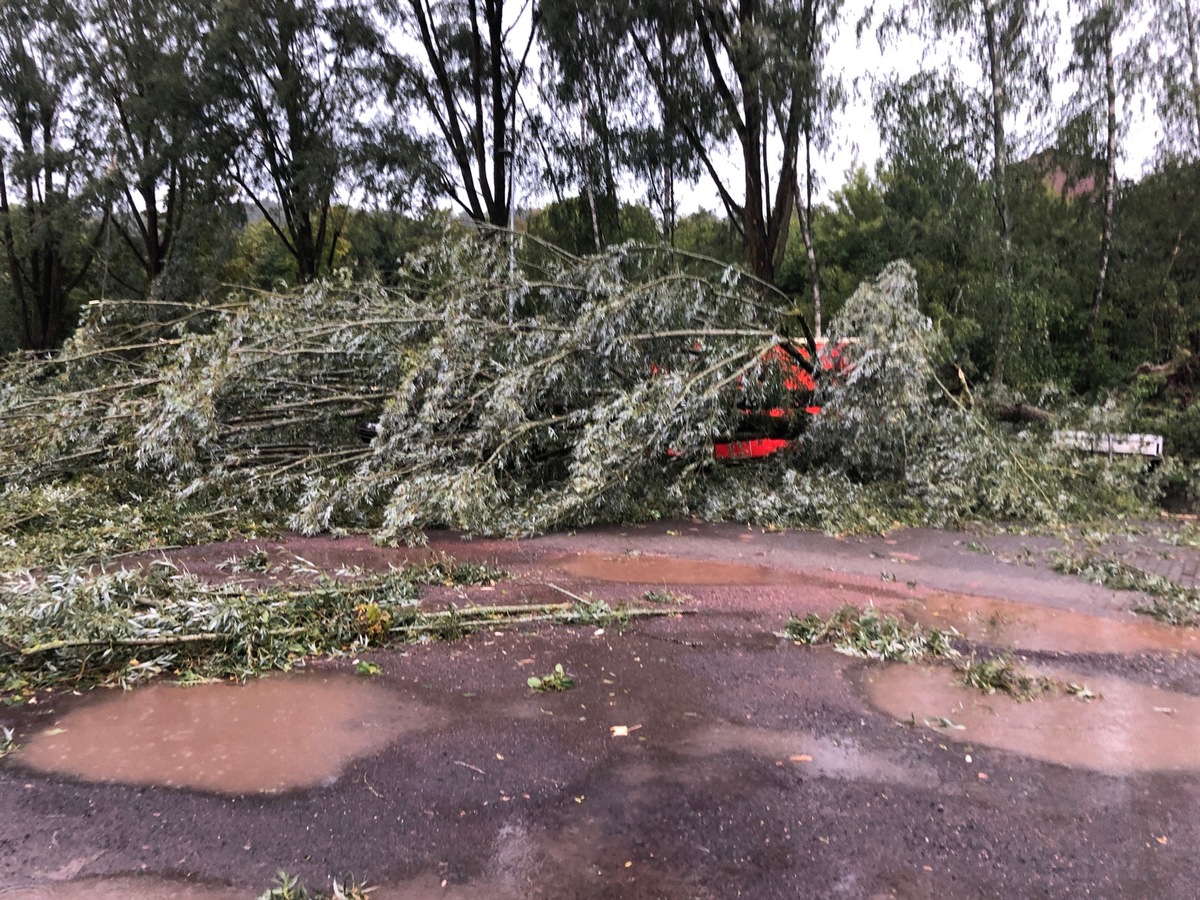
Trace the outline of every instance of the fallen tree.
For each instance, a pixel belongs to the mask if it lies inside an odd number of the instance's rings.
[[[898,262],[857,292],[831,327],[834,339],[847,339],[848,376],[818,385],[824,410],[791,452],[755,465],[722,466],[712,459],[711,443],[740,427],[737,399],[769,407],[785,389],[782,370],[766,358],[773,345],[792,341],[782,299],[742,272],[660,249],[625,246],[582,259],[542,246],[513,258],[502,236],[448,236],[409,266],[395,291],[338,277],[289,292],[245,294],[218,306],[102,302],[90,306],[79,334],[53,359],[10,361],[0,398],[0,529],[46,541],[67,516],[89,523],[89,536],[55,552],[112,552],[204,533],[202,522],[218,519],[229,529],[289,525],[307,532],[341,528],[374,528],[382,540],[419,540],[424,528],[449,527],[472,533],[515,535],[588,524],[690,514],[776,525],[813,525],[833,531],[885,529],[899,523],[946,525],[974,517],[1051,521],[1063,517],[1140,509],[1138,468],[1065,458],[1036,435],[999,432],[940,387],[936,377],[937,334],[919,311],[912,268]],[[104,530],[123,517],[139,522],[121,540]],[[361,443],[353,426],[366,420],[376,423],[374,441]]]

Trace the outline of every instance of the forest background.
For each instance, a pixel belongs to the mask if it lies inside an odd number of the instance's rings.
[[[1023,0],[928,0],[849,12],[839,0],[540,2],[288,0],[213,3],[15,0],[0,10],[0,116],[4,120],[0,215],[6,277],[0,280],[0,349],[50,350],[70,334],[82,305],[95,298],[218,299],[232,288],[296,286],[340,267],[387,283],[441,217],[526,230],[573,252],[587,253],[627,240],[672,245],[735,263],[776,286],[817,325],[891,259],[908,259],[917,270],[922,307],[947,336],[966,377],[1026,387],[1052,380],[1088,390],[1122,381],[1140,363],[1163,363],[1200,347],[1200,27],[1192,0],[1093,0],[1065,5]],[[884,155],[873,171],[821,172],[851,87],[830,51],[839,30],[858,30],[863,55],[900,41],[932,62],[909,78],[880,76],[869,87]],[[1148,105],[1163,124],[1149,171],[1123,178],[1117,163]],[[702,179],[721,197],[722,209],[681,214],[679,197]],[[516,208],[513,197],[553,198],[539,209]],[[820,203],[821,184],[845,177]]]

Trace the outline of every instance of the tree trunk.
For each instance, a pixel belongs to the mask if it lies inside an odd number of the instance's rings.
[[[988,60],[988,73],[991,85],[992,165],[993,199],[997,215],[998,234],[1001,245],[1001,283],[998,300],[998,320],[991,383],[998,386],[1004,381],[1008,341],[1008,332],[1011,324],[1014,281],[1013,257],[1010,212],[1006,193],[1007,153],[1005,123],[1008,101],[1000,44],[1000,37],[997,32],[996,12],[990,0],[982,0]]]
[[[507,107],[505,93],[508,81],[504,68],[503,0],[485,0],[486,15],[488,19],[490,48],[490,81],[492,97],[492,133],[493,137],[492,156],[494,194],[490,219],[492,225],[501,228],[508,228],[510,202],[507,189],[507,166],[515,165],[515,148],[509,146],[510,137],[507,128]]]
[[[1117,97],[1113,43],[1113,22],[1111,14],[1106,22],[1104,38],[1106,104],[1106,138],[1105,179],[1103,199],[1104,207],[1101,240],[1100,258],[1097,273],[1097,280],[1093,295],[1085,346],[1086,355],[1090,356],[1095,350],[1095,338],[1103,302],[1113,237],[1116,181],[1117,117],[1116,111]]]
[[[800,193],[798,184],[795,189],[802,238],[804,243],[811,284],[811,296],[813,303],[814,320],[813,325],[815,338],[820,340],[822,336],[822,321],[820,275],[811,226],[812,198],[811,133],[811,128],[806,128],[805,144],[806,166],[806,189],[804,203],[799,202]]]
[[[603,249],[605,241],[602,235],[597,208],[591,168],[589,163],[587,147],[588,143],[588,130],[585,107],[580,109],[580,158],[583,181],[590,217],[590,224],[595,252],[600,253]]]
[[[11,284],[20,319],[21,333],[21,342],[26,349],[32,349],[31,344],[32,337],[29,332],[29,306],[25,282],[16,248],[15,235],[12,228],[12,215],[7,193],[7,173],[4,163],[4,155],[0,151],[0,214],[3,218],[3,239]]]
[[[742,233],[747,262],[756,276],[767,284],[773,284],[775,276],[774,249],[770,244],[766,226],[769,210],[765,199],[767,188],[764,182],[763,158],[765,153],[765,112],[759,92],[752,80],[752,72],[743,70],[738,72],[742,98],[743,127],[739,133],[743,161],[745,202],[742,208]],[[742,23],[743,29],[753,25],[752,8]]]

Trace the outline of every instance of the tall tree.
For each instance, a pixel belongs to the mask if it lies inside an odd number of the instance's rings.
[[[1200,157],[1200,0],[1153,0],[1154,39],[1149,56],[1152,73],[1151,84],[1164,126],[1164,150],[1183,154],[1196,158]]]
[[[918,272],[923,306],[938,323],[958,361],[973,378],[978,373],[985,358],[990,361],[992,347],[980,347],[982,333],[991,333],[996,278],[994,271],[998,242],[993,224],[994,206],[980,172],[986,171],[984,142],[979,139],[976,118],[965,88],[952,74],[924,71],[904,81],[893,80],[878,87],[875,100],[875,114],[886,153],[881,175],[890,227],[896,234],[896,256],[912,260]]]
[[[825,64],[829,40],[841,7],[841,0],[692,0],[685,4],[659,0],[636,4],[630,31],[646,74],[670,120],[678,125],[696,159],[715,185],[727,213],[739,228],[748,267],[762,280],[773,284],[783,259],[792,218],[796,212],[802,175],[799,164],[801,146],[821,121],[816,112],[831,95]],[[719,162],[719,152],[732,141],[738,154],[743,182],[740,188],[730,181]]]
[[[1105,295],[1114,234],[1119,143],[1123,128],[1121,119],[1134,83],[1131,69],[1124,60],[1118,58],[1116,40],[1132,14],[1130,0],[1081,0],[1079,6],[1081,17],[1073,27],[1073,55],[1067,71],[1078,79],[1072,120],[1083,131],[1085,155],[1103,160],[1097,174],[1103,175],[1101,235],[1095,285],[1093,289],[1084,350],[1089,357],[1095,348],[1096,334]],[[1092,148],[1101,147],[1099,154]]]
[[[698,178],[697,162],[670,110],[659,103],[659,93],[643,79],[636,44],[630,37],[630,22],[638,10],[633,2],[592,3],[584,0],[541,0],[540,17],[542,115],[533,121],[539,126],[537,136],[546,164],[546,178],[562,202],[565,185],[576,184],[593,218],[593,244],[600,249],[620,232],[618,186],[623,176],[630,176],[643,186],[669,243],[674,243],[678,220],[677,188]],[[672,96],[692,90],[684,80],[685,73],[667,71],[663,77],[674,80],[662,92]]]
[[[932,40],[957,39],[964,54],[979,67],[983,83],[973,95],[979,131],[986,146],[999,251],[998,265],[1000,277],[997,293],[997,320],[991,376],[992,384],[1004,382],[1016,293],[1013,231],[1015,227],[1009,194],[1009,175],[1015,147],[1014,132],[1019,115],[1037,116],[1044,112],[1050,96],[1051,21],[1043,0],[923,0],[905,7],[893,24],[911,26]]]
[[[232,180],[266,220],[294,260],[300,282],[313,279],[329,263],[325,255],[337,228],[331,217],[334,192],[349,173],[357,150],[355,143],[360,110],[368,98],[366,74],[379,37],[366,7],[354,0],[219,0],[208,65],[216,81],[213,89],[226,106],[218,112]]]
[[[83,20],[77,43],[95,97],[108,158],[108,175],[124,210],[113,215],[112,224],[144,274],[143,284],[131,287],[144,295],[163,273],[177,248],[178,238],[189,216],[203,199],[198,192],[207,172],[202,45],[206,38],[208,5],[191,0],[84,0],[76,5]]]
[[[696,158],[691,152],[684,134],[668,110],[661,110],[659,122],[636,130],[632,136],[633,144],[631,169],[646,186],[647,200],[659,219],[663,236],[670,246],[677,246],[680,221],[679,190],[697,181],[701,174]]]
[[[1189,349],[1194,358],[1200,351],[1200,212],[1195,201],[1200,194],[1200,161],[1173,156],[1162,160],[1153,172],[1123,189],[1118,196],[1118,216],[1122,225],[1114,256],[1110,290],[1112,316],[1121,324],[1108,349],[1113,359],[1118,361],[1123,380],[1131,368],[1145,362],[1164,362],[1178,355],[1181,347]]]
[[[389,0],[382,5],[391,20],[392,42],[383,57],[388,98],[394,118],[407,121],[426,116],[434,125],[439,152],[423,173],[433,192],[448,196],[475,221],[507,228],[512,210],[520,91],[529,76],[537,17],[530,0],[445,0]]]
[[[539,31],[542,53],[539,140],[547,145],[545,176],[561,202],[566,184],[575,183],[588,208],[594,249],[600,251],[617,233],[619,202],[617,190],[618,171],[627,167],[630,149],[628,120],[634,86],[628,76],[629,41],[621,39],[626,25],[621,5],[583,2],[579,0],[543,0],[539,8]]]
[[[73,4],[64,0],[26,0],[0,5],[0,111],[7,134],[0,141],[0,230],[18,328],[18,344],[25,349],[46,352],[61,341],[71,293],[82,281],[96,253],[106,217],[96,216],[95,161],[81,68],[68,38],[79,27]],[[89,221],[97,228],[89,240],[78,237]]]

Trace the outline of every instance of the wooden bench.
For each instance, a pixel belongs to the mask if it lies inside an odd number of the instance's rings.
[[[1111,455],[1139,455],[1159,459],[1163,456],[1163,439],[1162,435],[1146,434],[1111,434],[1082,431],[1054,431],[1053,436],[1054,445],[1058,447]]]

